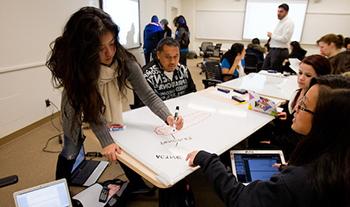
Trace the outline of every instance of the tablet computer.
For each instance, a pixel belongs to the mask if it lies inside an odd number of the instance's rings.
[[[285,164],[285,161],[282,150],[231,150],[230,153],[231,158],[232,170],[233,174],[237,177],[238,181],[247,184],[253,181],[258,180],[269,180],[273,174],[278,173],[278,169],[272,166],[273,164],[277,163],[281,163]]]

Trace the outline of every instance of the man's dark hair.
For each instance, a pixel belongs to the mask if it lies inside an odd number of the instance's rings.
[[[280,8],[281,8],[288,12],[289,10],[289,6],[285,3],[282,4],[277,7]]]
[[[164,45],[177,47],[180,48],[180,46],[178,42],[174,39],[170,37],[167,37],[159,41],[158,46],[157,44],[157,48],[156,50],[160,52],[163,51]]]

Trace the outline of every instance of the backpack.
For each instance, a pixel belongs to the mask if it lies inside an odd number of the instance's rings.
[[[190,43],[190,41],[189,32],[185,30],[182,34],[180,38],[179,45],[180,43],[180,48],[188,48],[188,46]]]

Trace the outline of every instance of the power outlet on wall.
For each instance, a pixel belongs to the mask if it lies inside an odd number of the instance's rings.
[[[49,99],[45,99],[45,103],[46,107],[48,107],[52,104],[51,103]]]

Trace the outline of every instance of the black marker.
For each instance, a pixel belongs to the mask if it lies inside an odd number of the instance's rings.
[[[242,98],[238,96],[234,95],[233,97],[232,95],[232,99],[240,103],[244,102],[246,101]]]
[[[175,124],[177,120],[179,112],[179,106],[176,106],[174,117],[173,132],[177,131],[176,130],[176,128]]]
[[[174,116],[175,122],[178,117],[179,110],[179,106],[176,106],[176,107]]]
[[[225,93],[229,93],[230,91],[231,90],[221,88],[217,88],[217,90]]]

